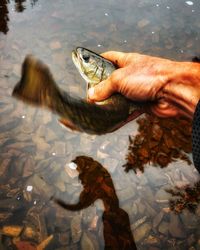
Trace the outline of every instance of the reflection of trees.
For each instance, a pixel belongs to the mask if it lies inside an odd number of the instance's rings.
[[[32,8],[37,2],[39,0],[32,0],[30,1],[31,3]]]
[[[15,0],[15,10],[18,12],[23,12],[25,8],[24,3],[26,0]]]
[[[124,166],[126,171],[132,169],[135,171],[138,169],[143,172],[144,170],[145,164],[150,163],[155,166],[166,167],[169,163],[178,159],[182,159],[191,164],[187,154],[191,152],[191,120],[184,118],[159,118],[154,116],[147,115],[137,120],[139,125],[138,134],[133,137],[129,137],[129,150],[126,158],[127,162]]]
[[[23,12],[25,8],[24,3],[27,1],[25,0],[15,0],[15,10],[18,12]],[[33,7],[38,0],[30,0],[31,6]]]
[[[195,212],[197,208],[200,203],[200,181],[199,181],[192,187],[188,185],[184,187],[178,187],[171,189],[167,189],[166,191],[171,194],[174,198],[169,201],[170,205],[170,208],[177,213],[183,212],[182,211],[183,209],[187,209],[191,212],[195,213]]]
[[[8,9],[7,5],[9,1],[7,0],[1,0],[0,3],[0,32],[7,33],[9,29],[8,28],[8,23],[9,19],[8,12],[9,14]]]
[[[77,169],[79,173],[79,178],[83,186],[83,190],[80,195],[79,202],[76,204],[67,204],[58,198],[54,201],[64,208],[73,211],[77,211],[88,207],[94,203],[97,199],[101,199],[103,202],[105,210],[102,217],[104,228],[105,249],[132,249],[132,250],[136,249],[136,245],[135,245],[130,227],[130,224],[128,214],[124,210],[119,207],[119,201],[117,196],[115,190],[110,174],[108,172],[101,164],[89,157],[83,156],[78,156],[73,162],[77,164]]]
[[[8,5],[10,2],[10,0],[0,0],[0,32],[7,33],[9,29],[8,27],[9,17]],[[15,3],[15,11],[19,12],[23,12],[25,8],[25,4],[26,0],[13,0]],[[30,0],[31,6],[33,7],[38,0]]]

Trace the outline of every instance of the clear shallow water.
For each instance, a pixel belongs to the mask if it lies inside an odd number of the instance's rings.
[[[74,212],[64,210],[50,200],[51,196],[55,195],[70,203],[78,203],[80,192],[84,189],[79,179],[77,170],[70,170],[68,163],[77,156],[82,155],[90,156],[101,164],[110,173],[119,203],[119,207],[129,214],[129,227],[133,235],[138,249],[199,249],[200,245],[199,241],[200,237],[199,226],[200,217],[199,206],[194,215],[185,208],[179,216],[169,211],[169,200],[172,196],[163,190],[177,186],[182,187],[186,184],[194,184],[199,180],[199,176],[195,168],[180,160],[163,169],[148,166],[144,173],[130,171],[126,174],[122,166],[125,162],[128,146],[128,136],[137,134],[137,123],[133,121],[119,130],[111,134],[102,136],[93,136],[69,132],[58,124],[57,117],[44,110],[29,107],[15,100],[10,95],[14,86],[19,79],[21,65],[25,56],[31,53],[38,57],[48,64],[56,80],[61,87],[73,94],[84,97],[85,89],[85,83],[78,74],[71,60],[71,51],[77,46],[84,46],[99,53],[108,50],[133,51],[170,58],[177,60],[191,60],[192,56],[199,55],[200,24],[199,20],[200,8],[198,1],[189,2],[180,1],[83,1],[48,1],[43,0],[32,2],[28,1],[16,4],[12,1],[6,5],[8,18],[7,27],[0,35],[0,92],[1,98],[0,105],[1,111],[0,122],[1,160],[0,171],[1,189],[0,215],[2,248],[13,249],[20,242],[31,242],[38,245],[46,239],[50,240],[45,249],[103,249],[105,244],[102,217],[104,213],[103,203],[99,201],[85,209]],[[18,227],[18,233],[6,230],[5,226]],[[1,20],[6,11],[0,11]],[[2,1],[1,7],[5,5],[7,1]]]

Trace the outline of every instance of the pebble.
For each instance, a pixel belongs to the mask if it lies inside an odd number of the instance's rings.
[[[149,235],[145,240],[145,242],[144,240],[145,245],[156,245],[160,244],[160,239],[159,238],[155,236]]]
[[[71,223],[71,232],[72,242],[74,243],[79,242],[80,239],[82,234],[82,229],[81,222],[82,218],[81,215],[76,215],[72,218]]]
[[[14,64],[13,69],[13,73],[18,77],[22,76],[21,75],[21,65],[17,64]]]
[[[79,175],[77,174],[79,174],[74,165],[75,164],[69,163],[67,163],[64,168],[64,169],[69,176],[73,179]]]
[[[70,234],[67,232],[60,232],[59,235],[59,241],[61,244],[61,245],[65,246],[69,244],[70,242]]]
[[[52,50],[56,50],[61,48],[62,47],[60,42],[58,41],[52,41],[49,45],[49,46]]]
[[[64,142],[60,141],[56,141],[54,145],[55,154],[58,156],[65,156],[66,154],[66,144]]]
[[[13,237],[18,237],[22,231],[23,227],[21,226],[17,226],[14,225],[10,226],[4,226],[2,227],[4,228],[0,229],[0,233],[4,235],[7,235]]]
[[[147,237],[150,232],[152,227],[151,224],[147,223],[146,223],[144,224],[143,224],[137,228],[133,231],[134,239],[136,243],[141,241],[143,238]]]
[[[153,227],[155,228],[159,225],[163,218],[164,214],[162,211],[156,215],[153,220]]]
[[[125,189],[117,191],[117,195],[119,200],[121,200],[125,201],[131,199],[135,196],[136,192],[135,194],[135,189],[133,187],[129,186]]]
[[[188,229],[192,229],[196,228],[198,224],[197,215],[192,213],[185,209],[185,211],[184,209],[180,215],[181,219],[181,220],[184,226],[188,228]]]
[[[149,24],[151,22],[149,20],[145,19],[141,19],[137,24],[137,25],[139,28],[143,28]]]
[[[53,193],[53,186],[48,185],[43,179],[38,176],[38,175],[35,174],[29,178],[28,179],[26,183],[27,183],[27,186],[32,186],[34,188],[34,192],[42,195],[46,195],[48,196]]]
[[[168,202],[171,197],[172,199],[171,194],[167,193],[165,190],[161,189],[160,189],[156,192],[155,197],[156,202],[160,203],[164,203]]]
[[[110,157],[104,159],[104,164],[103,164],[106,169],[111,173],[114,173],[117,167],[119,162],[117,162],[119,161],[113,158],[108,158]]]
[[[186,235],[183,225],[180,220],[178,216],[179,215],[177,215],[173,213],[171,213],[170,216],[169,231],[172,236],[172,237],[179,238],[185,238]]]
[[[32,139],[35,144],[36,144],[38,152],[39,151],[45,151],[45,152],[50,150],[51,146],[41,137],[35,136],[33,136]]]
[[[159,226],[158,229],[159,232],[165,235],[168,235],[169,227],[169,223],[168,223],[164,221],[162,221]]]
[[[34,127],[32,123],[25,121],[23,121],[21,128],[21,130],[23,133],[30,134],[33,132]],[[24,117],[25,118],[23,115],[22,118]]]
[[[66,190],[65,183],[63,181],[59,180],[54,182],[55,187],[57,187],[61,192],[65,192]]]
[[[131,225],[131,229],[134,230],[139,226],[145,222],[147,218],[147,216],[144,216],[144,217],[138,220]]]
[[[25,229],[23,231],[23,235],[24,239],[29,239],[38,241],[36,240],[38,240],[38,236],[35,230],[32,226],[26,225]]]
[[[96,250],[94,245],[91,239],[88,234],[89,233],[84,232],[81,240],[81,249],[94,250]]]
[[[5,175],[7,170],[8,170],[9,165],[11,162],[11,158],[5,158],[5,160],[4,158],[0,164],[0,176],[4,176]]]

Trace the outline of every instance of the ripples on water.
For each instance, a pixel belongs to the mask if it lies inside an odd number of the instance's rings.
[[[127,174],[122,167],[126,162],[129,143],[128,136],[137,134],[138,124],[134,121],[112,134],[101,136],[94,136],[69,132],[57,123],[57,117],[46,111],[27,106],[11,98],[12,89],[19,79],[22,62],[26,54],[34,54],[49,65],[58,84],[73,95],[85,96],[85,85],[73,65],[71,59],[71,51],[77,46],[84,46],[99,53],[108,50],[135,51],[180,60],[190,60],[194,56],[199,55],[200,21],[200,7],[198,1],[159,1],[150,0],[132,1],[106,0],[98,1],[81,0],[69,1],[59,0],[21,1],[1,0],[0,5],[0,96],[0,149],[1,153],[0,168],[0,223],[1,227],[0,248],[4,249],[35,249],[37,245],[41,249],[101,249],[110,244],[113,250],[124,244],[126,249],[134,249],[132,234],[138,249],[200,249],[200,235],[199,176],[194,167],[179,159],[163,169],[147,164],[143,172],[130,170]],[[82,207],[77,211],[64,210],[51,200],[52,196],[60,199],[69,204],[76,204],[82,201]],[[70,162],[82,154],[82,162],[77,169]],[[87,157],[91,157],[88,163],[89,169],[81,172],[81,167],[85,164]],[[175,209],[176,214],[169,209]],[[98,170],[91,173],[98,166]],[[95,166],[93,160],[97,161]]]

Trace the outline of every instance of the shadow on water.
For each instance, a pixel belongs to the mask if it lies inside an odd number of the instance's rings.
[[[1,0],[0,3],[0,32],[3,32],[5,35],[9,30],[9,28],[8,23],[10,19],[9,18],[9,11],[8,4],[12,3],[10,2],[15,2],[15,11],[18,12],[22,12],[26,9],[25,2],[26,4],[26,0]],[[38,0],[30,0],[30,3],[32,7],[35,5]]]
[[[80,195],[78,204],[67,204],[63,201],[59,199],[55,199],[55,202],[64,208],[73,211],[78,211],[82,209],[87,208],[90,206],[98,199],[102,200],[104,205],[104,212],[102,218],[103,222],[104,230],[105,249],[137,249],[133,239],[132,233],[130,227],[129,216],[124,210],[119,207],[119,201],[115,191],[114,185],[111,177],[107,170],[99,163],[90,157],[84,156],[78,156],[73,162],[77,165],[77,169],[79,173],[79,178],[83,186],[83,190]]]

